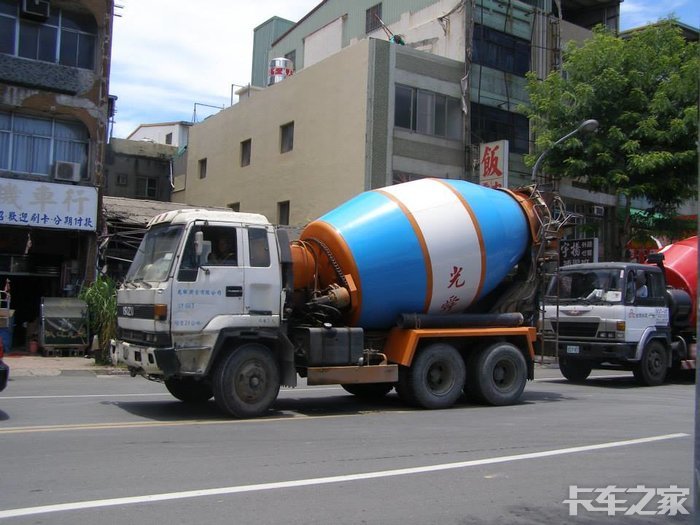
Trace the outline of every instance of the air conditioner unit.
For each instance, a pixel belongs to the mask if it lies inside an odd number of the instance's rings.
[[[44,19],[48,18],[50,14],[50,5],[49,0],[22,0],[22,4],[21,13],[26,16]]]
[[[80,163],[64,161],[57,161],[54,165],[54,180],[75,182],[79,182],[81,177],[81,167]]]
[[[604,216],[604,207],[602,206],[595,205],[591,207],[591,214],[594,216],[600,217]]]

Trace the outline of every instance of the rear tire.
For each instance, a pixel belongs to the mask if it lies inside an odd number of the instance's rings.
[[[646,345],[643,351],[641,360],[633,370],[634,377],[638,383],[644,386],[656,386],[660,385],[665,381],[668,370],[668,353],[663,345],[659,341],[653,340]]]
[[[361,383],[359,384],[343,384],[341,385],[344,390],[353,395],[364,400],[373,400],[380,399],[386,396],[394,387],[394,383]]]
[[[461,395],[465,382],[466,370],[464,360],[457,350],[449,344],[437,343],[428,346],[420,350],[414,358],[411,366],[399,374],[399,385],[397,389],[400,398],[425,409],[438,409],[447,408],[453,405]]]
[[[217,405],[226,413],[236,418],[248,418],[258,416],[266,412],[277,397],[280,388],[279,369],[271,351],[267,347],[257,344],[247,344],[240,347],[228,355],[219,363],[214,375],[214,394]]]
[[[559,359],[559,367],[563,376],[568,380],[575,383],[580,383],[585,381],[592,371],[592,365],[584,361],[572,360],[563,357]]]
[[[500,342],[490,346],[479,352],[474,361],[473,383],[470,388],[481,400],[490,405],[497,406],[511,405],[518,402],[524,390],[527,380],[527,364],[521,351],[511,343]]]
[[[203,403],[212,398],[213,394],[211,385],[203,381],[195,379],[191,377],[172,377],[164,380],[167,390],[177,399],[186,403]]]

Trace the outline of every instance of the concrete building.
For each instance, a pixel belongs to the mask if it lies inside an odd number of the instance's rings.
[[[178,156],[178,147],[144,141],[139,141],[113,138],[107,146],[104,169],[104,196],[163,201],[170,201],[174,168],[173,164]]]
[[[185,121],[176,121],[161,123],[141,124],[131,133],[125,138],[132,141],[142,141],[173,146],[180,148],[186,147],[188,143],[189,130],[193,123]]]
[[[113,12],[113,0],[1,0],[0,5],[0,284],[1,288],[9,279],[12,293],[11,307],[15,310],[15,344],[24,345],[23,323],[35,320],[39,315],[41,297],[60,296],[74,292],[79,284],[94,277],[100,202],[99,189],[102,185],[104,151],[107,139],[110,104],[108,93]]]
[[[558,65],[563,40],[584,38],[595,23],[605,23],[617,30],[620,2],[576,1],[485,1],[475,4],[443,0],[375,0],[351,2],[325,0],[269,46],[266,58],[286,57],[296,64],[295,74],[191,128],[187,177],[177,177],[173,200],[195,204],[211,204],[264,213],[273,221],[300,225],[359,192],[388,184],[427,176],[457,178],[477,181],[482,158],[477,146],[505,139],[509,144],[507,163],[510,187],[529,182],[530,174],[522,161],[531,144],[528,121],[517,109],[526,102],[525,73],[532,69],[542,76]],[[389,44],[398,34],[406,45]],[[468,109],[469,119],[463,119],[462,108]]]

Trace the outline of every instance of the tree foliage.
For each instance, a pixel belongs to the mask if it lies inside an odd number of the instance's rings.
[[[539,153],[579,125],[583,120],[593,118],[600,122],[599,129],[592,137],[577,135],[553,149],[545,160],[545,169],[556,176],[583,182],[592,190],[615,194],[624,205],[616,249],[621,250],[632,234],[629,210],[631,198],[644,198],[648,204],[643,215],[647,224],[658,227],[674,216],[679,205],[697,196],[698,158],[698,82],[700,71],[697,43],[686,42],[677,26],[669,19],[636,31],[628,39],[620,39],[601,27],[594,30],[593,37],[581,44],[573,43],[564,50],[561,72],[554,72],[541,82],[531,73],[527,82],[531,105],[527,110],[536,138],[536,148]],[[536,153],[525,159],[533,165]]]
[[[90,319],[90,326],[91,334],[98,336],[100,347],[95,353],[95,360],[97,364],[109,364],[109,348],[110,340],[116,337],[117,313],[117,303],[116,299],[117,287],[115,282],[108,277],[99,276],[94,282],[80,291],[79,298],[87,302]]]

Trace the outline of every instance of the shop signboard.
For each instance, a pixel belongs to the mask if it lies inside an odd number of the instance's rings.
[[[598,262],[598,238],[583,238],[579,239],[560,240],[560,266],[583,263],[591,263]]]
[[[96,187],[0,178],[0,225],[33,227],[72,230],[95,231],[97,223],[97,207],[98,195]]]

